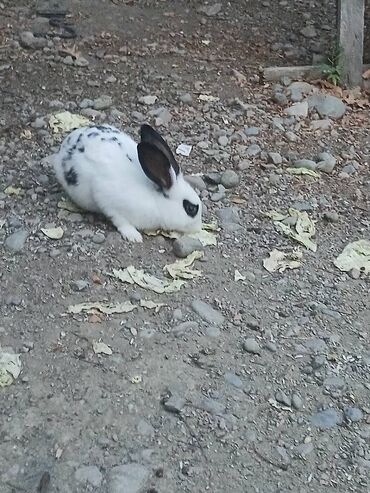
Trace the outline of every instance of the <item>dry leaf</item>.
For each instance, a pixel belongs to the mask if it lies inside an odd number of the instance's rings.
[[[271,211],[265,214],[273,219],[274,224],[277,229],[287,236],[302,244],[307,248],[315,252],[317,251],[317,245],[310,239],[315,236],[315,224],[309,217],[306,211],[298,211],[290,207],[287,214],[282,214],[276,211]],[[295,218],[295,226],[289,226],[281,221],[288,218]]]
[[[185,283],[185,281],[179,280],[158,279],[158,278],[150,274],[145,273],[143,270],[138,270],[133,266],[129,266],[123,270],[113,270],[113,275],[122,282],[132,284],[136,284],[145,289],[153,291],[159,294],[167,293],[168,294],[173,293],[180,290]]]
[[[137,305],[133,305],[130,301],[128,301],[121,303],[111,303],[89,302],[72,305],[68,306],[68,313],[76,314],[80,313],[84,311],[88,313],[94,313],[96,310],[102,313],[106,314],[123,313],[127,313],[132,311],[137,308]]]
[[[91,314],[88,318],[88,322],[91,323],[101,323],[102,320],[101,319],[98,315],[94,313],[95,314]]]
[[[102,342],[98,342],[94,340],[93,343],[93,350],[95,354],[102,354],[111,355],[113,352],[111,348],[106,344]]]
[[[23,193],[23,189],[22,188],[18,188],[10,186],[8,186],[4,191],[5,194],[10,196],[11,195],[19,196],[20,195]]]
[[[22,365],[21,364],[20,355],[15,353],[1,352],[0,350],[0,388],[8,386],[12,384],[18,377],[20,373]]]
[[[234,279],[236,282],[239,281],[245,281],[246,279],[247,278],[243,275],[237,270],[235,270],[234,275]]]
[[[164,303],[159,303],[148,300],[143,299],[141,300],[140,301],[140,305],[141,307],[151,309],[155,309],[155,312],[158,313],[161,308],[165,306],[168,306]]]
[[[32,138],[32,134],[30,130],[28,129],[26,129],[22,131],[21,136],[28,140],[31,140]]]
[[[199,100],[206,102],[214,102],[219,101],[219,98],[211,95],[201,94],[198,97]]]
[[[74,212],[79,213],[84,211],[81,209],[76,205],[72,202],[67,199],[68,200],[62,200],[57,203],[57,207],[59,208],[73,213]]]
[[[142,381],[142,377],[139,375],[135,376],[131,378],[131,383],[136,384],[141,383]]]
[[[61,227],[58,227],[54,228],[41,228],[41,230],[49,239],[58,240],[62,238],[64,234],[64,232],[62,228]]]
[[[370,240],[359,240],[354,242],[350,243],[344,248],[342,252],[334,261],[334,265],[339,269],[347,272],[353,269],[356,269],[367,274],[370,272]]]
[[[306,175],[311,176],[317,178],[321,175],[313,170],[312,170],[304,168],[300,168],[288,167],[290,168],[286,168],[286,172],[290,174],[297,175]]]
[[[191,279],[201,276],[201,271],[195,270],[189,268],[194,262],[204,256],[203,252],[198,251],[194,251],[189,255],[186,258],[177,260],[173,263],[165,266],[164,269],[173,279]]]
[[[59,447],[58,447],[56,448],[55,457],[56,459],[60,459],[61,455],[62,457],[63,449]]]
[[[279,251],[276,248],[269,253],[269,258],[263,259],[263,265],[265,269],[272,273],[277,271],[281,273],[288,269],[294,269],[300,267],[302,263],[301,261],[303,256],[302,252],[298,251],[295,251],[287,253]]]
[[[77,128],[90,124],[90,121],[85,117],[81,115],[71,113],[67,111],[60,112],[53,115],[49,115],[49,125],[54,133],[66,133],[71,131]]]
[[[201,231],[197,233],[189,234],[188,236],[194,239],[198,239],[202,246],[216,246],[217,244],[217,238],[215,234],[213,232],[202,229]]]

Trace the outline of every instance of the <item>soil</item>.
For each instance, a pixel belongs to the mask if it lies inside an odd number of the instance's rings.
[[[65,18],[78,33],[73,40],[54,35],[69,32],[46,25],[37,17],[34,1],[0,1],[0,87],[0,293],[0,352],[20,354],[22,372],[11,385],[0,389],[0,492],[117,493],[220,492],[369,492],[370,444],[370,316],[369,277],[362,271],[341,272],[332,262],[349,242],[369,237],[370,177],[370,114],[365,95],[348,107],[344,117],[315,132],[311,126],[321,118],[312,112],[304,119],[287,118],[275,95],[286,93],[290,80],[275,86],[260,82],[259,66],[310,64],[314,54],[326,54],[332,42],[334,1],[284,1],[246,1],[222,3],[220,12],[212,16],[199,11],[204,2],[80,0],[68,3],[70,14]],[[142,121],[158,125],[164,108],[169,111],[169,122],[157,127],[174,150],[181,142],[194,146],[189,157],[177,156],[186,175],[216,173],[234,169],[241,183],[230,190],[204,183],[205,222],[219,221],[218,246],[206,246],[203,258],[194,265],[203,272],[175,294],[158,294],[120,282],[111,274],[130,265],[163,278],[163,266],[176,260],[170,238],[145,236],[143,244],[130,244],[102,217],[65,211],[57,206],[65,197],[47,160],[62,140],[48,125],[48,116],[64,110],[88,116],[93,122],[114,124],[136,138]],[[304,211],[315,221],[317,253],[304,248],[301,268],[270,273],[261,264],[274,248],[288,252],[299,245],[279,232],[264,213],[291,207]],[[143,298],[166,304],[158,311],[139,307],[128,314],[68,313],[68,306],[84,302],[132,302],[139,305]],[[298,158],[315,159],[324,150],[336,158],[334,172],[316,177],[290,175],[286,170]],[[47,42],[43,49],[25,48],[18,42],[23,31],[32,31]],[[107,94],[113,99],[106,109],[85,111],[98,98]],[[65,236],[54,241],[40,229],[61,226]],[[112,354],[95,354],[93,341],[102,341],[112,349]],[[309,39],[300,33],[307,23],[315,25],[316,35]],[[145,94],[158,96],[153,107],[138,102]],[[9,237],[18,233],[19,249],[9,248]],[[203,316],[194,307],[195,299],[205,301]],[[279,153],[282,162],[272,163],[270,152]],[[207,102],[199,94],[218,98]],[[250,146],[261,146],[253,156]],[[77,66],[82,57],[87,66]],[[243,277],[235,281],[235,270]]]

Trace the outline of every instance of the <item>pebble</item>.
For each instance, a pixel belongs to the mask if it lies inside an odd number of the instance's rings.
[[[255,136],[259,135],[260,131],[261,130],[257,127],[246,127],[244,130],[245,135],[248,136]]]
[[[71,283],[71,286],[72,290],[77,291],[82,291],[88,287],[89,285],[88,281],[84,280],[76,280]]]
[[[303,36],[310,39],[313,38],[317,37],[317,33],[314,27],[310,25],[308,26],[307,26],[300,31]]]
[[[322,119],[320,120],[315,120],[310,123],[310,128],[313,130],[327,130],[332,126],[332,122],[328,119]]]
[[[345,407],[344,410],[344,414],[347,419],[352,422],[358,422],[362,420],[363,419],[363,415],[362,411],[358,408],[352,407]]]
[[[93,101],[93,108],[98,111],[101,111],[107,109],[112,106],[113,102],[111,96],[107,95],[103,95]]]
[[[361,274],[361,272],[360,270],[356,268],[352,268],[349,272],[349,274],[351,278],[356,280],[360,278]]]
[[[309,443],[304,443],[300,444],[295,447],[294,447],[293,451],[296,456],[301,458],[305,460],[312,453],[314,449],[313,443],[311,442],[307,442]]]
[[[241,388],[243,387],[243,383],[239,377],[233,373],[229,372],[226,372],[224,376],[226,382],[237,388]]]
[[[228,207],[226,208],[220,209],[216,211],[216,214],[222,226],[229,223],[234,223],[238,224],[240,223],[239,210],[237,207]]]
[[[219,185],[221,182],[221,174],[218,172],[211,172],[205,174],[204,177],[207,182],[212,184],[215,185]]]
[[[197,407],[213,415],[220,415],[224,414],[225,410],[225,408],[224,404],[214,399],[204,397],[199,403]]]
[[[273,152],[268,152],[269,162],[274,163],[272,164],[277,165],[282,164],[282,156],[279,154],[281,153]]]
[[[319,162],[317,164],[317,170],[327,173],[332,173],[336,164],[337,161],[335,157],[330,154],[330,153],[325,152],[320,154],[319,154],[318,158]]]
[[[229,142],[229,140],[227,136],[221,135],[218,139],[218,144],[223,147],[227,146]]]
[[[104,243],[105,239],[106,239],[104,234],[100,232],[93,234],[92,241],[93,243],[98,244]]]
[[[280,390],[275,393],[275,397],[276,401],[288,407],[291,407],[292,402],[290,397],[286,395],[283,391]]]
[[[196,250],[201,251],[203,250],[203,246],[201,242],[197,239],[189,236],[183,236],[173,241],[173,251],[176,256],[180,258],[184,258],[186,257]]]
[[[342,169],[342,173],[346,173],[347,175],[351,175],[355,173],[357,171],[357,167],[352,163],[347,163]]]
[[[261,147],[257,144],[252,144],[247,148],[246,152],[246,156],[249,157],[254,157],[258,156],[261,152]]]
[[[35,37],[33,33],[29,31],[25,31],[20,34],[20,45],[24,48],[37,50],[45,48],[47,45],[47,41],[45,38],[41,37]]]
[[[329,117],[329,118],[338,119],[342,117],[346,111],[346,107],[342,100],[334,96],[326,94],[314,94],[307,98],[308,105],[310,109],[315,109],[322,118]]]
[[[339,214],[335,211],[326,211],[325,213],[324,211],[323,218],[327,221],[333,223],[337,223],[339,220]]]
[[[251,338],[247,338],[243,343],[243,348],[246,352],[259,355],[261,353],[261,349],[259,345],[255,339]]]
[[[275,353],[276,351],[277,353],[277,348],[276,344],[271,341],[267,341],[265,344],[265,348],[271,352]]]
[[[294,393],[292,394],[291,403],[292,407],[297,410],[301,410],[303,407],[303,401],[301,397],[298,394]]]
[[[46,122],[44,118],[40,117],[38,118],[36,118],[34,122],[30,125],[34,128],[37,129],[41,129],[45,127],[46,126]]]
[[[224,316],[218,311],[214,309],[211,305],[200,300],[193,300],[191,304],[192,310],[202,319],[210,324],[217,325],[222,325],[225,320]]]
[[[172,330],[173,334],[177,337],[188,333],[192,331],[196,331],[200,328],[199,327],[198,323],[194,321],[185,321],[175,326]]]
[[[172,395],[164,404],[165,409],[170,412],[175,413],[180,413],[186,403],[186,401],[183,397],[176,395]]]
[[[153,95],[148,95],[139,98],[139,103],[146,105],[153,105],[157,100],[157,96]]]
[[[163,125],[164,126],[168,125],[171,121],[172,120],[172,116],[169,110],[165,108],[161,108],[159,112],[158,111],[157,116],[155,119],[155,125],[158,127]]]
[[[189,93],[185,93],[180,96],[180,101],[185,104],[192,104],[193,100],[193,98],[191,94]]]
[[[79,482],[84,483],[88,483],[95,487],[99,487],[101,485],[103,477],[100,471],[97,466],[83,466],[75,471],[75,479]]]
[[[296,142],[298,141],[298,137],[295,133],[291,131],[287,131],[285,134],[286,137],[289,142]]]
[[[6,239],[4,243],[5,248],[15,253],[20,251],[24,248],[26,241],[28,237],[28,233],[25,229],[21,229],[9,235]]]
[[[308,115],[308,105],[307,101],[302,101],[304,102],[298,102],[287,108],[283,111],[289,116],[300,117],[306,118]]]
[[[207,336],[210,337],[215,338],[219,337],[221,333],[220,329],[216,326],[207,326],[205,330]]]
[[[221,176],[221,184],[227,189],[233,188],[239,185],[240,181],[239,175],[234,171],[229,169],[229,170],[224,171],[222,175]]]
[[[281,106],[283,106],[287,105],[288,101],[288,100],[287,96],[283,93],[279,92],[275,92],[272,98],[274,102]]]
[[[243,171],[244,171],[250,168],[252,164],[250,160],[246,159],[244,159],[239,162],[238,162],[237,166],[238,170]]]
[[[114,467],[108,472],[108,486],[107,493],[141,493],[147,483],[150,476],[150,471],[142,465],[137,463],[132,463]]]
[[[206,189],[206,185],[202,177],[198,176],[186,175],[184,178],[192,187],[200,191],[202,191]]]
[[[303,168],[311,170],[315,170],[317,165],[315,161],[307,159],[299,159],[294,162],[294,167],[299,168]]]
[[[329,408],[323,411],[318,412],[311,417],[311,424],[315,427],[322,429],[330,429],[342,423],[342,419],[339,413],[334,409]]]

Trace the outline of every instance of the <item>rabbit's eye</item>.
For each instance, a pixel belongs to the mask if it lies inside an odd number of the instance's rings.
[[[194,218],[197,214],[199,209],[199,205],[193,204],[189,201],[185,199],[183,201],[183,206],[186,213],[186,214],[192,218]]]

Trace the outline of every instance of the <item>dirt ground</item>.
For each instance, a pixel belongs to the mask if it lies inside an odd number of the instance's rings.
[[[368,492],[370,488],[370,314],[369,277],[358,268],[344,273],[332,263],[349,242],[370,238],[370,113],[366,94],[348,100],[345,114],[337,119],[310,111],[301,117],[285,113],[294,101],[289,79],[275,85],[260,82],[259,66],[304,64],[327,52],[332,42],[334,1],[248,0],[216,4],[197,1],[70,0],[68,14],[57,27],[36,11],[36,2],[0,0],[0,365],[4,354],[20,354],[21,372],[12,384],[0,389],[0,493],[30,492],[172,493],[176,492],[249,493]],[[137,137],[141,122],[156,126],[174,150],[181,143],[193,145],[190,157],[177,156],[180,164],[200,192],[205,208],[204,222],[218,224],[217,245],[204,247],[204,257],[194,264],[202,272],[174,294],[159,294],[120,281],[111,274],[130,265],[164,279],[163,267],[176,261],[171,238],[145,236],[143,244],[127,244],[104,218],[59,208],[64,197],[47,159],[58,147],[62,136],[51,129],[48,117],[61,111],[82,114],[93,123],[110,123]],[[300,268],[270,273],[262,264],[274,248],[289,253],[300,245],[280,232],[266,213],[274,209],[285,213],[291,206],[315,221],[317,252],[301,247],[303,258]],[[68,306],[86,302],[129,302],[139,306],[129,314],[68,313]],[[331,169],[314,176],[289,174],[298,159],[334,163]],[[63,228],[63,238],[52,240],[40,229]],[[140,306],[143,299],[166,304],[157,311]],[[97,353],[96,341],[110,346],[112,354]],[[145,96],[156,96],[155,104],[146,104]]]

